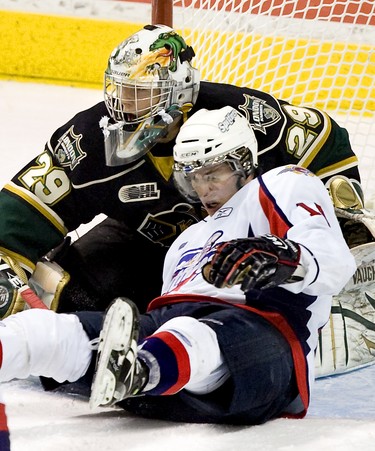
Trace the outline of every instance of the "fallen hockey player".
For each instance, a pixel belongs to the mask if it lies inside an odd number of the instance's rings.
[[[2,351],[1,381],[37,375],[51,377],[59,382],[74,381],[92,375],[93,349],[98,340],[98,356],[90,401],[92,406],[119,403],[126,409],[145,416],[181,421],[241,424],[258,424],[279,416],[304,417],[310,401],[310,390],[314,377],[314,357],[320,329],[329,321],[332,300],[348,282],[356,270],[355,258],[345,242],[329,195],[321,181],[308,170],[292,165],[276,168],[263,174],[257,174],[257,143],[252,129],[244,117],[230,106],[218,110],[197,112],[181,128],[175,148],[175,180],[180,191],[189,199],[199,198],[208,213],[207,218],[183,232],[172,245],[165,260],[162,295],[152,301],[146,314],[139,315],[136,306],[129,300],[119,297],[112,303],[105,316],[98,312],[78,312],[74,314],[59,314],[47,309],[33,309],[14,314],[3,320],[0,335]]]

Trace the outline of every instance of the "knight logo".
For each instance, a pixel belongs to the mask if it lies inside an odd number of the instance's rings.
[[[271,106],[266,103],[266,101],[250,95],[244,94],[245,99],[245,103],[239,106],[239,108],[245,115],[247,119],[252,126],[254,130],[257,130],[265,134],[267,133],[266,129],[281,120],[281,115]]]
[[[158,190],[156,182],[147,183],[128,185],[121,187],[118,193],[118,196],[121,202],[126,203],[144,201],[151,200],[155,200],[160,198],[160,190]]]
[[[83,152],[80,146],[80,141],[82,138],[82,134],[76,135],[73,130],[74,125],[59,138],[58,143],[54,151],[55,154],[61,166],[66,167],[70,167],[71,170],[73,170],[87,154]]]
[[[178,204],[171,210],[163,211],[154,215],[149,213],[145,219],[137,230],[149,240],[162,246],[169,247],[179,234],[189,227],[191,225],[198,222],[200,219],[192,207],[187,204]]]
[[[133,44],[138,43],[139,39],[138,35],[133,35],[121,43],[118,47],[114,49],[111,55],[110,60],[116,65],[124,63],[129,66],[133,64],[135,60],[140,58],[140,55],[136,53],[135,49],[129,49],[129,44]],[[112,67],[112,73],[119,75],[124,75],[124,71],[114,71]],[[127,77],[130,74],[126,74]]]

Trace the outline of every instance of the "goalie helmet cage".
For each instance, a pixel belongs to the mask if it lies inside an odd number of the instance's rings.
[[[375,203],[375,3],[371,0],[161,0],[152,0],[153,23],[162,23],[172,26],[181,33],[195,51],[195,66],[200,69],[202,79],[245,86],[265,91],[297,105],[312,106],[325,111],[349,131],[353,149],[359,158],[363,186],[368,206],[373,207]]]

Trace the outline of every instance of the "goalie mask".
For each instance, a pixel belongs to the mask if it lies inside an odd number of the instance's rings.
[[[247,178],[254,173],[257,166],[257,143],[255,135],[251,126],[245,117],[232,107],[227,106],[217,110],[210,111],[205,109],[201,109],[189,118],[181,128],[174,147],[174,177],[175,183],[180,192],[189,200],[195,202],[200,200],[192,185],[192,180],[195,172],[208,166],[218,165],[226,162],[234,173],[238,174],[239,182],[238,190]]]
[[[172,28],[162,25],[148,25],[124,41],[112,51],[105,74],[104,98],[108,111],[114,123],[105,118],[100,122],[105,136],[106,158],[107,164],[111,166],[128,163],[138,159],[151,149],[157,142],[168,141],[174,138],[182,120],[182,114],[192,108],[198,95],[199,87],[199,72],[190,63],[195,53]]]

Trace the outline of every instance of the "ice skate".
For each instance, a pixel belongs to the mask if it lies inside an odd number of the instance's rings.
[[[137,359],[137,345],[139,330],[139,315],[138,310],[133,302],[125,298],[116,298],[109,307],[107,311],[99,338],[98,353],[95,373],[91,389],[90,404],[91,408],[101,405],[111,405],[125,398],[136,395],[140,391],[147,381],[147,374],[143,366]]]

